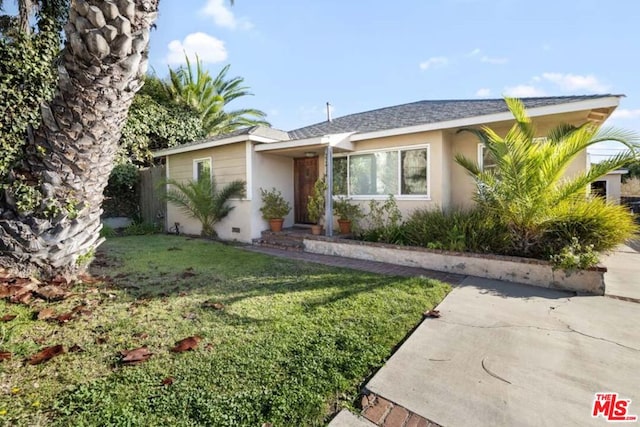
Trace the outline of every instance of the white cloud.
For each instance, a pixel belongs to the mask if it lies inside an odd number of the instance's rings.
[[[480,58],[481,62],[483,62],[498,65],[504,64],[508,62],[508,58],[500,57],[490,57],[485,55]]]
[[[548,72],[542,74],[542,78],[557,85],[562,91],[569,92],[583,91],[592,92],[606,92],[609,88],[592,75],[578,75],[569,73],[565,74],[561,73],[552,73]]]
[[[225,4],[225,0],[207,0],[205,5],[201,10],[202,14],[212,17],[216,25],[233,30],[238,28],[243,29],[249,29],[254,26],[247,19],[237,19],[233,13]]]
[[[419,65],[419,66],[421,70],[426,70],[432,67],[444,66],[448,64],[449,60],[445,57],[432,57],[422,62]]]
[[[519,85],[505,88],[504,95],[512,97],[535,97],[544,96],[547,94],[543,90],[536,87],[532,85],[527,85],[521,84],[523,85]]]
[[[187,35],[183,41],[177,40],[171,41],[168,46],[169,51],[165,59],[168,64],[172,65],[185,64],[185,53],[192,61],[197,53],[201,61],[205,63],[218,63],[226,60],[228,56],[224,42],[214,37],[202,32],[198,32]]]
[[[488,88],[481,88],[477,90],[475,94],[478,97],[487,97],[491,95],[491,90]]]
[[[475,49],[468,53],[467,56],[476,56],[480,54],[481,52],[482,51],[478,48],[475,48]]]
[[[611,118],[614,119],[640,119],[640,109],[617,109],[612,113]]]

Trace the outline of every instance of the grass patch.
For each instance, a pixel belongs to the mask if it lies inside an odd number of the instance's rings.
[[[260,425],[266,421],[278,425],[322,425],[339,407],[351,405],[356,399],[360,383],[387,359],[393,349],[420,320],[422,312],[436,305],[448,292],[449,286],[429,279],[388,277],[265,256],[209,241],[173,236],[115,237],[104,244],[94,265],[96,274],[110,275],[114,285],[79,285],[71,299],[32,307],[12,305],[0,300],[0,311],[19,315],[15,320],[0,324],[0,349],[14,353],[12,360],[0,362],[0,425],[166,425],[185,426],[208,425]],[[63,312],[83,302],[89,312],[63,325],[33,319],[33,312],[45,306]],[[43,347],[56,344],[77,345],[84,351],[64,354],[36,367],[24,364],[23,360]],[[155,354],[146,362],[135,366],[118,365],[118,352],[145,345]],[[203,338],[197,350],[179,354],[168,351],[177,340],[197,334]],[[204,301],[222,302],[224,310],[203,306]],[[174,380],[170,386],[161,384],[168,376]]]

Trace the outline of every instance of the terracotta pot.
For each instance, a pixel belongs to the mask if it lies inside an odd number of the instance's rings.
[[[273,232],[281,232],[282,230],[284,220],[283,218],[279,218],[277,219],[271,219],[269,220],[270,230]]]
[[[347,234],[351,233],[351,221],[349,220],[338,219],[338,222],[341,234]]]
[[[322,226],[317,224],[311,226],[311,231],[313,235],[320,235],[322,232]]]

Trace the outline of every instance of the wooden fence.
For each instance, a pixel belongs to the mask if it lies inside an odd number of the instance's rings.
[[[158,224],[165,232],[166,224],[166,202],[162,201],[162,198],[166,189],[165,186],[160,185],[166,176],[166,166],[158,166],[154,167],[146,168],[140,170],[139,190],[140,200],[140,216],[145,223]]]

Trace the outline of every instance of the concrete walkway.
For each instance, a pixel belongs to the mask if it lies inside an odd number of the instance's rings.
[[[258,247],[246,249],[272,255],[386,274],[411,276],[420,274],[457,285],[439,306],[441,317],[424,321],[366,385],[362,416],[343,411],[330,422],[332,427],[468,426],[607,425],[605,419],[591,417],[595,392],[617,392],[621,399],[631,399],[629,415],[640,415],[640,304],[608,297],[576,296],[572,293],[503,282],[372,262]],[[608,292],[630,299],[640,275],[639,252],[622,248],[605,262],[610,269],[606,276]]]
[[[625,245],[621,245],[612,253],[602,259],[602,263],[609,269],[605,275],[606,291],[606,295],[625,298],[640,302],[640,242],[635,241]]]
[[[594,394],[598,392],[617,392],[623,398],[632,400],[631,414],[640,415],[640,306],[635,303],[602,297],[576,296],[562,292],[476,278],[469,278],[451,292],[440,305],[441,318],[425,320],[366,386],[369,391],[436,423],[447,426],[476,426],[605,425],[604,419],[591,417]]]

